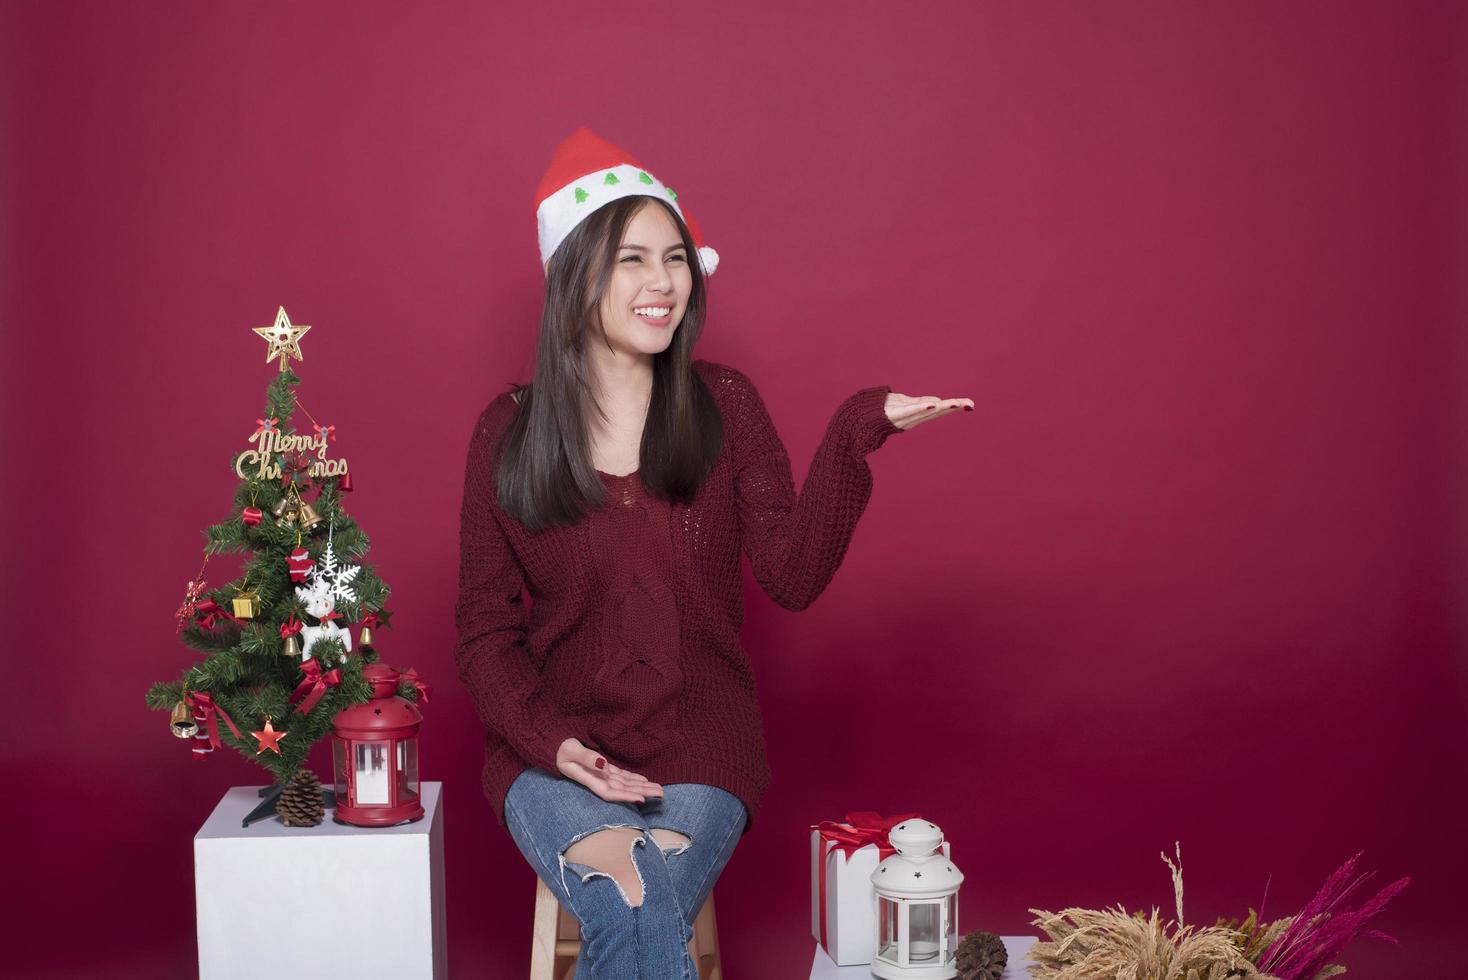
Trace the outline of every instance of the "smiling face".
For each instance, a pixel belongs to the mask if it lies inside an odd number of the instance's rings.
[[[689,254],[674,220],[665,209],[649,200],[627,223],[614,262],[613,272],[599,310],[607,344],[620,354],[652,356],[666,349],[684,316],[692,287],[692,273],[689,267]]]

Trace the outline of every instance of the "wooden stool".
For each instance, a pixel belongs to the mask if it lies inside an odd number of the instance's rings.
[[[563,980],[571,976],[581,945],[579,923],[571,913],[560,905],[553,892],[537,877],[530,980]],[[689,943],[689,952],[701,980],[722,980],[713,897],[711,892],[694,921],[692,938]]]

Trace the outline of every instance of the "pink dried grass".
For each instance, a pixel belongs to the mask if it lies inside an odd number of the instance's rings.
[[[1389,901],[1404,889],[1411,879],[1405,876],[1387,886],[1354,910],[1345,907],[1346,900],[1373,872],[1349,880],[1362,853],[1358,852],[1328,878],[1316,894],[1292,920],[1281,935],[1265,949],[1257,962],[1258,969],[1282,980],[1309,980],[1343,971],[1330,963],[1359,934],[1397,943],[1396,939],[1378,930],[1365,928],[1365,923],[1383,909]]]

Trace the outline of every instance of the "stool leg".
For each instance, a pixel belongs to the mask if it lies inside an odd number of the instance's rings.
[[[530,973],[529,980],[556,980],[553,974],[558,920],[560,909],[559,903],[544,882],[537,878]]]
[[[699,972],[700,980],[722,980],[721,960],[719,954],[716,920],[713,894],[711,893],[696,917],[693,929],[694,937],[690,945],[690,953]]]

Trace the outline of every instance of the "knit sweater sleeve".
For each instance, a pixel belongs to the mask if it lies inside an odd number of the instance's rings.
[[[846,399],[833,414],[798,495],[795,491],[790,460],[756,388],[743,373],[727,367],[735,396],[733,444],[738,518],[743,549],[750,559],[756,580],[773,601],[786,609],[801,610],[810,605],[826,588],[843,559],[858,520],[867,505],[872,487],[872,474],[865,458],[900,429],[886,416],[885,401],[891,386],[866,387]]]
[[[556,774],[556,754],[562,740],[577,733],[565,720],[559,708],[540,688],[540,675],[531,661],[527,640],[528,626],[522,597],[525,575],[495,514],[497,501],[491,463],[495,427],[489,424],[493,405],[480,418],[470,443],[461,512],[459,590],[455,614],[458,637],[455,659],[460,678],[470,692],[481,720],[529,764]]]

